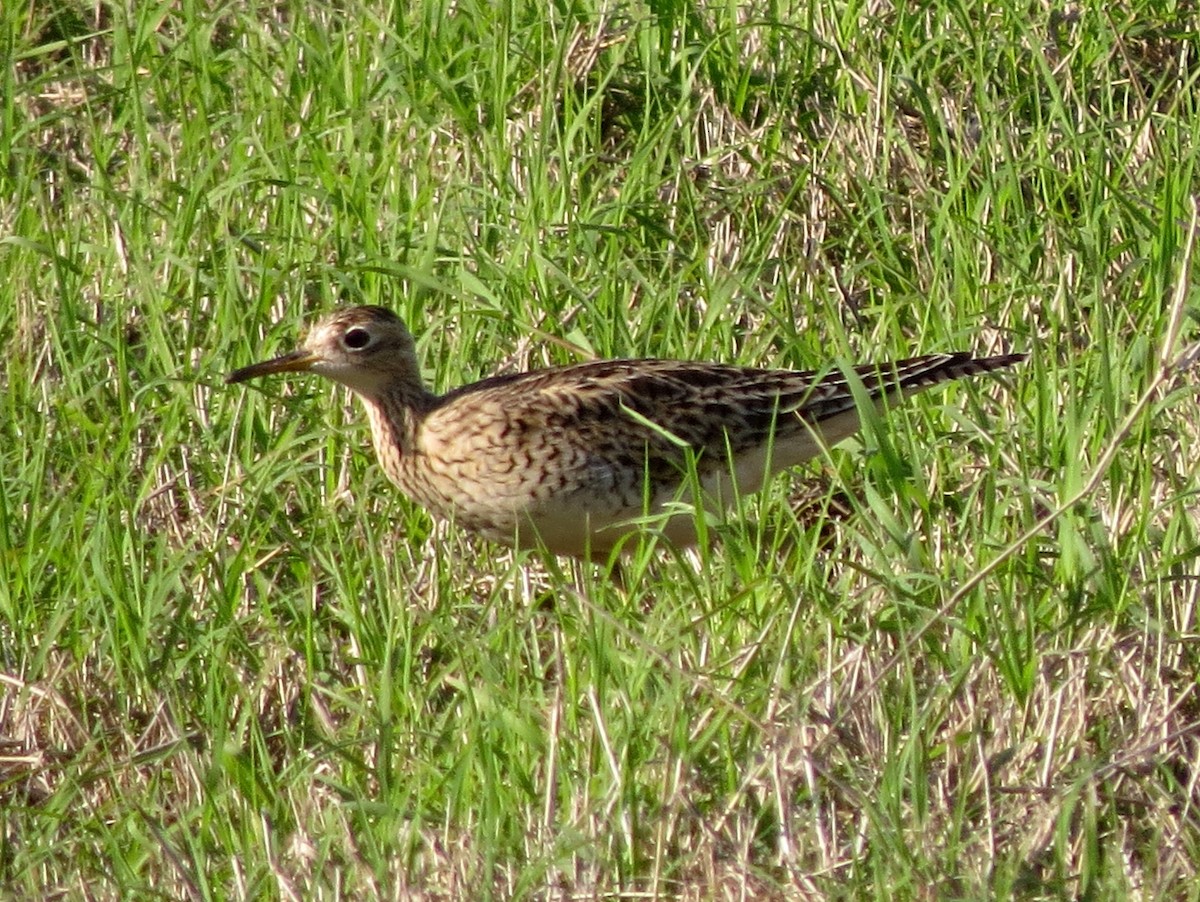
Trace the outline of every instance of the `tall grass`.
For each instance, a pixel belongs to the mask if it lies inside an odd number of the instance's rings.
[[[514,897],[1197,898],[1197,437],[1195,371],[1160,368],[1194,338],[1195,281],[1186,264],[1200,131],[1195,18],[1184,5],[825,4],[488,4],[4,4],[0,112],[0,349],[0,883],[11,898],[457,898]],[[412,324],[430,380],[439,390],[497,372],[597,357],[652,355],[799,368],[960,348],[1031,352],[1012,375],[954,385],[889,412],[852,442],[737,504],[710,550],[682,555],[646,539],[626,563],[623,588],[592,570],[480,543],[397,496],[372,461],[361,415],[341,392],[314,380],[227,389],[224,373],[294,344],[306,319],[338,303],[384,303]]]

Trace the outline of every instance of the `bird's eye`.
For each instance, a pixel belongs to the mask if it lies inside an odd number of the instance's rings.
[[[371,335],[367,330],[359,327],[348,329],[343,338],[343,342],[346,347],[351,350],[360,350],[366,348],[371,342]]]

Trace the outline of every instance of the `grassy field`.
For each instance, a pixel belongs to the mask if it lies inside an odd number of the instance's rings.
[[[1200,899],[1199,373],[1176,363],[1198,336],[1192,195],[1200,184],[1200,55],[1195,7],[1180,3],[560,3],[48,3],[0,5],[0,350],[0,894],[7,898],[519,898]],[[362,413],[341,390],[314,378],[225,387],[229,370],[293,347],[310,318],[340,303],[383,303],[411,323],[431,382],[440,390],[495,373],[610,355],[680,357],[795,368],[959,349],[1030,352],[1018,370],[929,393],[887,413],[824,460],[780,478],[717,524],[712,548],[684,555],[646,539],[627,565],[623,589],[593,569],[497,548],[436,522],[397,494],[375,466]]]

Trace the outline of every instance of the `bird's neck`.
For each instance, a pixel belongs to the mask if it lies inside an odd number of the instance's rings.
[[[422,421],[437,402],[438,397],[419,385],[394,388],[377,396],[361,396],[367,411],[377,458],[392,481],[403,484],[403,466],[416,455],[418,447],[418,435]]]

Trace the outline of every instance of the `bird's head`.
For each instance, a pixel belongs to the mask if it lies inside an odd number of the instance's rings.
[[[226,383],[238,383],[262,376],[287,372],[312,372],[330,378],[366,397],[375,398],[385,386],[398,380],[420,386],[420,374],[413,337],[403,322],[391,310],[376,306],[358,306],[337,311],[314,323],[300,348],[290,353],[236,370],[227,377]]]

